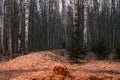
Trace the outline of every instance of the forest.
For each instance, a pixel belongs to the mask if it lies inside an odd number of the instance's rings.
[[[30,57],[31,61],[30,61],[33,67],[32,61],[33,57],[35,57],[35,62],[38,58],[37,53],[41,53],[39,57],[41,59],[48,56],[55,62],[58,58],[59,60],[58,61],[62,59],[67,57],[71,63],[77,63],[79,64],[81,60],[92,60],[96,61],[97,59],[96,65],[99,65],[99,62],[102,66],[104,63],[104,59],[106,65],[109,64],[110,66],[114,64],[118,66],[116,70],[118,69],[118,72],[115,71],[109,72],[110,70],[106,73],[111,73],[116,74],[119,78],[120,70],[118,64],[120,64],[119,62],[120,58],[120,0],[0,0],[0,63],[1,61],[0,68],[1,66],[0,72],[1,73],[5,71],[1,71],[1,69],[5,70],[2,66],[4,62],[4,61],[8,61],[13,59],[13,63],[11,61],[11,64],[15,65],[14,62],[14,58],[17,59],[15,58],[20,58],[16,63],[18,63],[17,62],[23,64],[19,62],[22,58],[19,57],[24,56],[29,57],[27,56],[32,56],[31,53],[36,53],[36,56]],[[90,79],[67,79],[70,80],[107,80],[107,78],[102,79],[98,79],[93,77],[91,78],[90,76]],[[21,80],[21,78],[19,79],[1,78],[1,76],[0,75],[0,79],[5,80]],[[48,79],[26,79],[29,80],[50,80]],[[119,80],[120,78],[111,79],[109,80]],[[89,65],[93,63],[94,64],[95,63],[90,61]],[[54,59],[55,55],[59,56]],[[108,69],[108,65],[104,67]],[[77,66],[71,65],[72,67],[76,67]],[[58,80],[56,79],[49,79],[52,80]],[[90,72],[92,71],[88,70],[86,71]],[[23,62],[24,62],[24,57],[23,58]],[[103,63],[100,61],[103,60]],[[65,70],[68,68],[64,68]],[[67,60],[64,60],[63,62]],[[113,66],[112,69],[114,69]],[[54,52],[54,57],[53,55]]]
[[[119,24],[120,12],[119,10],[120,6],[120,1],[118,0],[44,0],[9,0],[1,0],[0,3],[0,50],[1,54],[9,55],[9,53],[14,54],[28,53],[29,52],[46,50],[57,49],[66,49],[70,51],[71,51],[72,55],[73,56],[89,52],[93,52],[98,54],[96,55],[103,57],[108,56],[110,53],[118,56],[114,58],[120,58],[120,36],[119,38],[120,30]]]

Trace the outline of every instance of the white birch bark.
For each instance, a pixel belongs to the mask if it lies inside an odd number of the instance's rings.
[[[25,4],[24,2],[25,6],[24,4],[25,10],[25,52],[28,53],[28,34],[29,22],[29,0],[25,0]]]
[[[87,0],[84,0],[84,26],[83,37],[84,41],[83,39],[85,45],[87,42]]]
[[[76,13],[77,15],[77,5],[76,7],[77,1],[76,0],[72,0],[72,4],[73,12],[73,25],[74,29],[73,27],[74,32],[74,34],[77,28],[75,25],[76,25],[76,21],[78,17],[77,17]]]

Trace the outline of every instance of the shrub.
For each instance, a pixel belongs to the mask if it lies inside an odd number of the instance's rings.
[[[116,59],[120,59],[120,43],[119,43],[116,48],[116,55],[117,53]]]
[[[89,50],[89,48],[87,44],[86,44],[82,46],[81,45],[77,45],[74,47],[73,45],[72,48],[68,49],[70,57],[70,59],[77,62],[78,59],[84,59],[84,58],[86,54]]]
[[[96,55],[98,60],[99,59],[104,59],[108,58],[108,53],[109,55],[110,50],[107,46],[103,40],[98,40],[92,47],[92,52],[93,50]]]

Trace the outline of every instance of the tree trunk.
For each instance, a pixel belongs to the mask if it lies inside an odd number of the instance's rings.
[[[64,35],[63,36],[65,47],[68,47],[68,41],[67,28],[67,9],[66,0],[62,0],[62,19],[63,23]]]
[[[4,22],[3,24],[4,12],[4,0],[1,0],[0,5],[1,8],[0,13],[0,26],[1,24],[0,29],[0,53],[1,55],[4,51],[3,40],[3,26]],[[0,55],[0,57],[1,57],[1,56]]]
[[[28,53],[28,33],[29,21],[29,6],[28,8],[29,1],[27,0],[25,0],[25,53]]]
[[[10,55],[10,59],[12,59],[12,36],[11,23],[11,0],[8,0],[8,22],[9,34],[9,45],[10,53],[9,51]]]
[[[84,26],[83,35],[84,39],[83,37],[84,41],[83,39],[85,45],[87,42],[87,0],[84,0]]]

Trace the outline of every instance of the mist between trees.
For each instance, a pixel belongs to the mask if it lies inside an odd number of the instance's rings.
[[[18,54],[31,52],[36,51],[55,49],[68,49],[69,52],[70,50],[70,56],[81,58],[80,54],[84,55],[88,52],[94,52],[96,56],[101,56],[98,58],[105,58],[111,53],[117,55],[116,58],[120,58],[120,35],[119,37],[120,31],[120,0],[0,0],[0,54],[8,55],[8,53]],[[11,44],[10,46],[10,42],[11,40]]]

